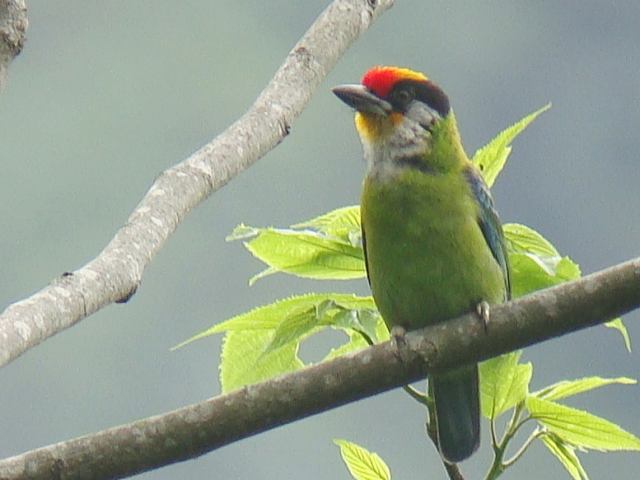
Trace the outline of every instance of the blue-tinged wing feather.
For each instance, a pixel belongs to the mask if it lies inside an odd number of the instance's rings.
[[[495,208],[492,196],[488,187],[477,170],[473,167],[468,167],[464,173],[473,194],[480,208],[479,210],[478,223],[485,239],[494,257],[500,266],[503,272],[508,301],[511,295],[509,267],[506,246],[504,235],[499,217]]]

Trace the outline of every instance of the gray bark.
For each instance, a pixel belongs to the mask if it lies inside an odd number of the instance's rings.
[[[10,63],[21,51],[24,45],[26,32],[28,25],[26,4],[24,0],[0,0],[0,93],[6,85],[8,68]]]

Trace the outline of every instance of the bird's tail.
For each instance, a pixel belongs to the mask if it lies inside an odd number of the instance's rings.
[[[476,364],[430,377],[431,389],[435,403],[436,418],[439,449],[442,456],[448,463],[457,463],[467,458],[478,448],[480,439],[480,414],[478,368]]]

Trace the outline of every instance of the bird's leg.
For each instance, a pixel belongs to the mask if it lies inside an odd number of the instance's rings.
[[[490,318],[490,305],[484,300],[477,304],[476,309],[476,313],[480,318],[482,322],[485,333],[488,331],[488,326]]]

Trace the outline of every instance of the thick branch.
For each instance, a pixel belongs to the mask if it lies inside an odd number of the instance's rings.
[[[65,274],[34,295],[10,306],[0,316],[0,366],[7,364],[30,348],[111,303],[127,301],[138,288],[145,268],[189,211],[283,140],[291,126],[311,97],[312,93],[351,43],[366,29],[378,15],[390,7],[394,0],[335,0],[319,17],[294,48],[248,112],[212,141],[181,163],[162,173],[120,230],[97,258],[75,272]]]
[[[238,440],[293,421],[418,380],[427,373],[477,361],[609,320],[640,306],[640,258],[572,282],[538,292],[507,304],[493,307],[487,333],[477,315],[469,314],[439,325],[408,333],[401,344],[388,342],[342,357],[170,412],[36,450],[0,461],[0,478],[4,480],[61,478],[68,479],[109,479],[118,478],[195,457]]]
[[[25,34],[28,26],[26,5],[24,0],[0,0],[0,92],[4,87],[6,83],[8,64],[21,52],[25,39]]]

